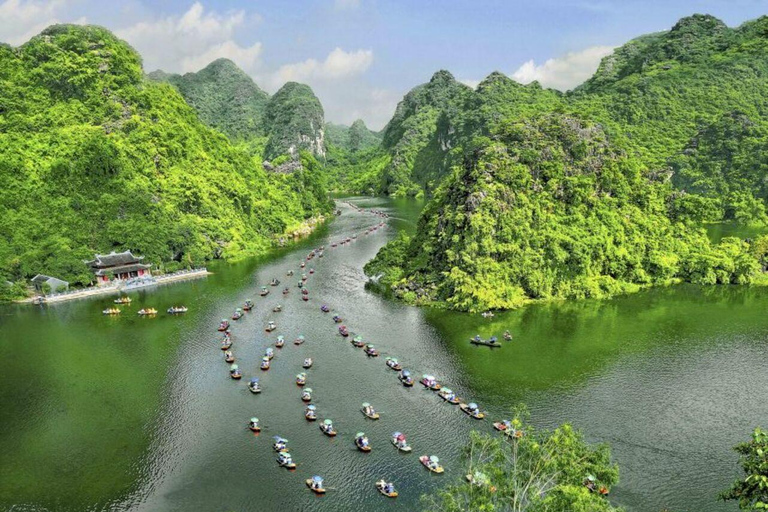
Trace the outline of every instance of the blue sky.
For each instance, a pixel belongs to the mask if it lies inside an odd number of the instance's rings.
[[[371,128],[380,129],[391,116],[397,102],[411,87],[424,82],[438,69],[449,69],[459,79],[474,84],[495,69],[524,82],[537,79],[546,85],[564,90],[577,85],[592,73],[603,56],[622,43],[641,34],[669,29],[679,18],[694,13],[711,13],[732,26],[768,13],[768,2],[755,0],[710,0],[706,1],[652,0],[531,0],[527,1],[385,0],[168,0],[164,1],[130,0],[115,2],[100,0],[0,0],[0,40],[19,45],[48,25],[57,22],[93,23],[105,26],[130,42],[142,54],[147,72],[159,68],[175,72],[195,71],[217,57],[232,58],[271,94],[288,79],[310,83],[324,104],[328,121],[347,123],[362,117]]]

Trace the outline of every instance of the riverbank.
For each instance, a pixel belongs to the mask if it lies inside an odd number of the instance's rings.
[[[52,295],[44,297],[44,304],[58,303],[66,301],[93,297],[102,295],[119,294],[152,286],[172,283],[185,280],[204,277],[212,273],[205,268],[186,270],[164,275],[157,276],[153,276],[152,280],[138,286],[132,286],[127,288],[121,283],[117,283],[113,285],[75,290],[65,293]],[[21,303],[37,303],[40,299],[39,295],[14,302]]]

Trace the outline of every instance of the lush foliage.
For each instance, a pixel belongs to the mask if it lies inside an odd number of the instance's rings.
[[[268,130],[269,139],[265,149],[265,157],[271,159],[287,153],[296,156],[300,150],[307,150],[317,156],[325,156],[324,123],[324,112],[321,104],[309,86],[293,82],[288,82],[272,97],[267,105],[264,119]]]
[[[379,133],[370,131],[362,120],[358,119],[349,126],[326,123],[326,137],[329,145],[333,145],[343,150],[354,153],[370,149],[379,146],[381,142],[381,136]]]
[[[219,130],[235,141],[241,141],[264,135],[266,131],[264,125],[263,117],[269,97],[267,93],[261,90],[249,76],[228,59],[217,59],[201,70],[195,73],[187,73],[183,75],[169,74],[158,71],[148,74],[149,79],[169,82],[177,88],[188,104],[194,108],[205,123]]]
[[[522,433],[521,437],[496,436],[472,432],[465,451],[466,473],[471,481],[451,485],[424,499],[427,511],[453,512],[474,511],[503,512],[601,512],[615,511],[605,496],[618,481],[618,468],[610,460],[610,451],[607,445],[590,446],[579,432],[566,423],[552,431],[537,430],[524,421],[524,416],[516,415],[512,421],[513,428]],[[589,481],[594,490],[590,490],[586,485]]]
[[[392,286],[400,297],[411,302],[445,302],[451,308],[474,311],[517,307],[530,299],[604,297],[636,289],[640,286],[683,280],[704,284],[749,282],[759,267],[746,242],[726,237],[718,246],[712,246],[702,230],[685,221],[667,183],[649,179],[637,161],[609,141],[600,126],[566,114],[549,114],[498,125],[495,139],[478,138],[465,160],[441,185],[423,213],[414,239],[400,238],[389,244],[365,269],[371,275],[380,274],[383,283]]]
[[[202,124],[194,111],[171,85],[146,81],[136,52],[109,32],[96,26],[52,26],[19,48],[0,47],[0,218],[0,278],[14,282],[43,272],[75,283],[89,283],[91,278],[83,262],[98,252],[131,248],[152,263],[170,267],[197,264],[214,257],[236,257],[266,250],[278,234],[296,228],[307,218],[333,208],[314,177],[306,173],[284,176],[268,175],[246,152],[234,148],[224,136]]]
[[[768,510],[768,433],[757,427],[753,433],[752,440],[736,445],[734,449],[740,456],[740,463],[745,474],[744,478],[736,481],[731,488],[720,495],[722,500],[737,500],[741,510]]]

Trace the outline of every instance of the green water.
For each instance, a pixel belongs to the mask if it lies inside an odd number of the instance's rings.
[[[418,496],[462,475],[458,454],[470,428],[490,429],[490,422],[475,422],[419,386],[406,390],[385,366],[383,356],[396,355],[414,374],[431,373],[499,419],[520,400],[530,407],[533,422],[546,427],[570,420],[592,441],[608,441],[621,468],[621,481],[611,499],[631,511],[735,511],[714,498],[737,475],[736,456],[729,449],[768,417],[766,339],[768,335],[768,291],[763,288],[682,286],[652,290],[612,300],[540,304],[488,318],[402,306],[368,290],[361,268],[398,229],[413,229],[421,203],[357,198],[357,204],[385,209],[392,214],[386,228],[331,250],[330,242],[379,222],[343,205],[343,214],[299,246],[261,259],[232,265],[218,262],[208,278],[131,293],[134,302],[117,319],[100,315],[112,297],[39,307],[7,306],[0,308],[0,510],[179,510],[418,510]],[[217,342],[216,323],[248,298],[258,307],[233,325],[234,351],[245,377],[241,383],[230,380]],[[333,440],[322,435],[315,424],[306,422],[294,377],[308,355],[316,362],[308,374],[320,418],[332,417],[341,434]],[[298,266],[309,247],[326,244],[326,257],[311,262],[318,272],[309,278],[310,302],[300,302],[295,280],[284,275]],[[327,302],[351,329],[377,345],[383,357],[368,358],[337,335],[334,323],[318,307]],[[307,336],[306,344],[279,349],[269,372],[258,371],[259,359],[278,334]],[[292,473],[276,466],[271,436],[286,436],[299,469]],[[469,336],[499,334],[509,328],[516,339],[495,351],[468,344]],[[172,304],[187,304],[190,313],[181,317],[139,318],[134,312],[147,305],[163,311]],[[446,475],[430,475],[414,459],[426,453],[439,455],[446,465]],[[302,481],[315,473],[324,476],[331,491],[321,499],[309,494]],[[394,430],[406,432],[416,454],[398,454],[387,441]],[[372,484],[381,477],[393,480],[401,494],[396,501],[378,495]],[[275,287],[268,298],[256,297],[256,290],[275,276],[292,289],[286,298]],[[362,429],[372,441],[374,452],[364,455],[352,447],[352,435]],[[383,415],[377,423],[367,420],[358,412],[361,402],[370,401]],[[253,396],[244,387],[248,376],[260,376],[265,392]],[[253,414],[261,418],[265,431],[256,437],[244,427]],[[278,331],[268,336],[262,329],[269,319],[278,322]],[[283,313],[270,312],[277,302],[285,304]]]

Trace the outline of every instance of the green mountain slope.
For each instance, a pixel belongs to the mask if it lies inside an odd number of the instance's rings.
[[[323,107],[309,86],[293,82],[288,82],[272,96],[267,106],[265,114],[265,123],[268,128],[269,139],[265,149],[265,157],[272,159],[283,154],[298,155],[299,151],[306,150],[319,157],[325,157],[325,127]]]
[[[13,281],[44,272],[79,284],[91,281],[83,261],[95,253],[128,248],[146,256],[150,262],[168,267],[198,263],[213,257],[234,257],[261,252],[272,245],[275,236],[332,207],[325,194],[310,157],[305,157],[307,170],[288,176],[267,175],[250,156],[234,148],[224,136],[202,124],[196,113],[172,86],[145,80],[137,52],[100,27],[59,25],[49,28],[19,48],[0,46],[0,219],[0,275]]]
[[[370,149],[381,144],[381,134],[369,130],[362,119],[358,119],[349,126],[326,123],[326,138],[329,145],[333,145],[340,149],[354,153]]]
[[[239,141],[265,135],[266,131],[263,122],[263,116],[270,96],[258,87],[253,80],[234,63],[227,59],[217,59],[198,72],[181,75],[165,73],[161,71],[156,71],[147,75],[150,79],[169,82],[175,86],[187,102],[197,111],[204,122],[229,136],[232,140]]]

